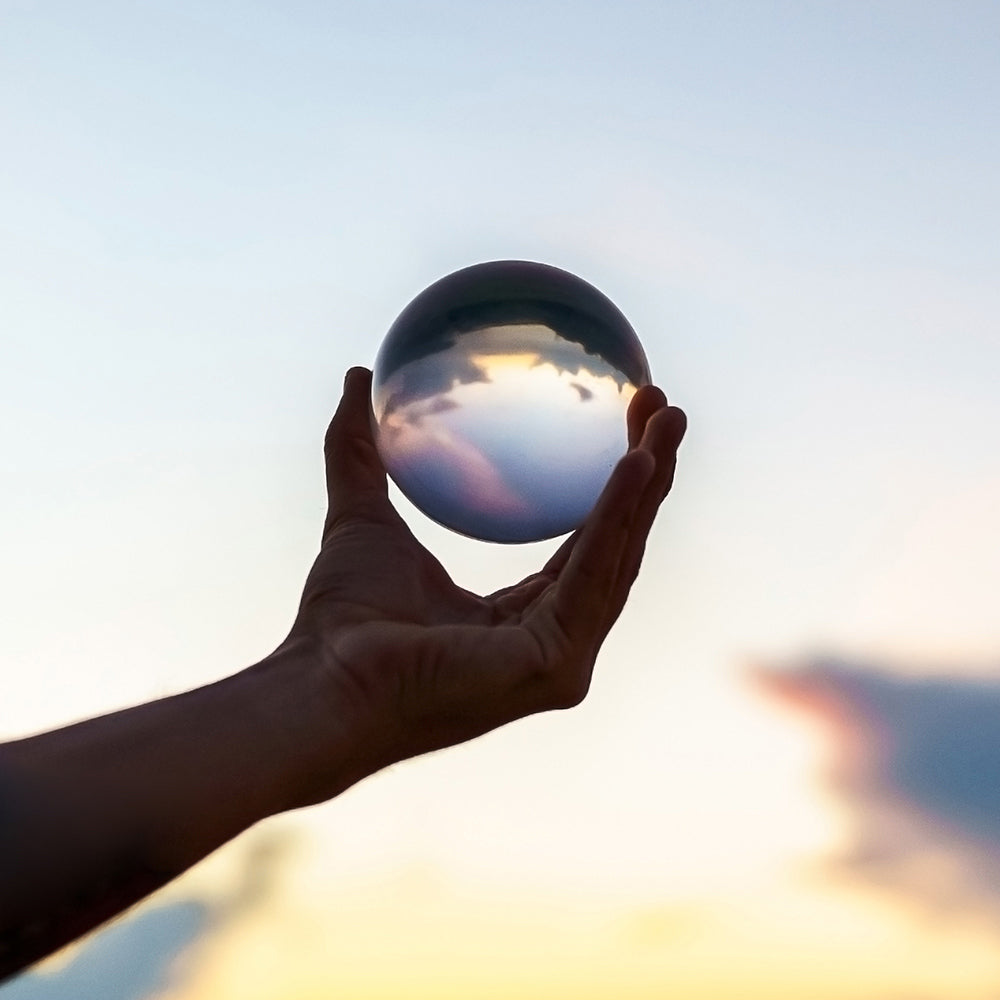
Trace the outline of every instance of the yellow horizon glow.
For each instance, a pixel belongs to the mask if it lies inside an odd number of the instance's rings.
[[[583,896],[469,895],[460,886],[434,882],[426,873],[400,872],[399,876],[358,886],[324,904],[287,899],[270,906],[215,942],[196,978],[177,994],[178,1000],[271,1000],[279,989],[283,1000],[317,1000],[338,994],[357,1000],[461,1000],[516,997],[520,1000],[659,1000],[668,995],[688,1000],[849,1000],[861,996],[947,996],[951,1000],[983,1000],[994,995],[1000,973],[995,936],[981,928],[951,928],[919,921],[881,899],[789,880],[760,883],[752,892],[629,907]]]

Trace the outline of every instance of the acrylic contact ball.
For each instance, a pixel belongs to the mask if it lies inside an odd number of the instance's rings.
[[[406,497],[433,520],[464,535],[491,542],[522,543],[553,537],[575,529],[586,517],[627,445],[626,410],[637,389],[650,381],[648,365],[638,337],[617,307],[593,286],[564,270],[531,261],[502,261],[473,265],[439,280],[417,296],[391,326],[374,364],[373,402],[377,444],[386,470]]]

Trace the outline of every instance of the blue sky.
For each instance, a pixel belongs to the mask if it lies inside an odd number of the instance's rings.
[[[535,258],[575,272],[613,298],[641,336],[654,376],[691,417],[677,482],[629,609],[609,642],[590,701],[576,714],[530,721],[453,753],[399,768],[290,823],[327,848],[301,869],[332,898],[352,879],[425,864],[475,893],[497,881],[532,892],[593,893],[639,906],[690,895],[709,898],[829,849],[844,832],[818,781],[823,753],[817,738],[746,691],[747,664],[797,662],[829,651],[903,675],[992,672],[1000,642],[994,595],[1000,591],[1000,335],[1000,190],[1000,10],[990,3],[688,3],[48,4],[0,4],[0,443],[9,473],[0,499],[2,735],[15,735],[201,683],[256,661],[283,639],[317,541],[323,508],[320,444],[347,366],[372,362],[385,329],[414,294],[445,273],[484,259]],[[534,568],[550,547],[493,548],[453,537],[407,513],[461,583],[488,590]],[[722,847],[729,829],[741,829],[740,850]]]

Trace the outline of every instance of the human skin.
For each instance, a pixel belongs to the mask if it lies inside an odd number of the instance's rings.
[[[457,587],[440,564],[414,537],[388,499],[386,474],[372,438],[369,370],[349,370],[341,402],[325,437],[328,509],[319,553],[306,581],[296,619],[286,640],[260,663],[205,687],[0,746],[0,978],[10,975],[97,926],[174,878],[238,834],[271,815],[325,801],[391,763],[468,740],[529,714],[575,706],[587,694],[598,649],[625,605],[657,510],[670,489],[686,419],[653,385],[639,389],[628,412],[629,450],[616,467],[591,516],[537,574],[487,597]]]

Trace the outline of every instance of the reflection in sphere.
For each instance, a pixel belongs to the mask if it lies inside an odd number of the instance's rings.
[[[396,320],[380,348],[374,367],[373,403],[379,451],[389,474],[409,500],[436,522],[475,539],[511,543],[535,541],[563,534],[579,526],[592,508],[617,460],[626,452],[626,408],[638,387],[650,381],[646,358],[634,331],[619,310],[597,289],[565,271],[537,263],[506,261],[474,265],[445,277],[421,292]]]

